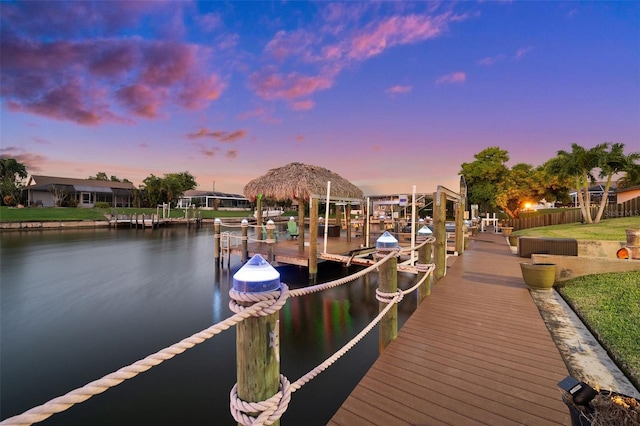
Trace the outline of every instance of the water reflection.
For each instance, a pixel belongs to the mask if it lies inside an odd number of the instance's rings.
[[[238,258],[231,258],[231,268],[216,271],[213,262],[213,229],[205,227],[199,230],[174,227],[157,230],[74,230],[0,234],[1,284],[0,333],[2,351],[0,357],[0,415],[2,419],[17,414],[107,374],[202,330],[232,315],[228,307],[228,293],[234,272],[241,266]],[[228,394],[235,381],[235,331],[231,329],[146,372],[45,421],[42,425],[87,425],[236,424],[229,413]],[[281,312],[281,371],[293,382],[323,361],[357,334],[379,312],[375,294],[377,275],[371,275],[343,286],[307,296],[290,299]],[[377,357],[378,337],[375,329],[358,345],[331,367],[294,394],[282,424],[325,424]],[[308,285],[307,270],[293,266],[278,267],[282,281],[294,288]],[[358,268],[325,263],[319,266],[318,282],[324,282],[355,272]],[[401,324],[415,307],[415,300],[407,297],[399,306],[399,320]],[[401,276],[400,285],[406,288],[416,279],[411,276]]]

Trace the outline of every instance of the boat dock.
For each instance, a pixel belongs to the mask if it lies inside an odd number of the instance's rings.
[[[449,258],[447,275],[435,285],[431,295],[424,300],[399,331],[397,338],[386,348],[330,421],[332,426],[386,425],[570,425],[571,421],[556,383],[568,375],[566,366],[521,276],[519,265],[521,259],[511,253],[503,235],[486,232],[474,238],[462,256]]]

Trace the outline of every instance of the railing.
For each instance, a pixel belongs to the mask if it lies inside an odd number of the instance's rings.
[[[272,396],[262,401],[246,401],[238,397],[241,383],[237,383],[230,392],[230,411],[237,422],[244,425],[270,425],[277,421],[285,412],[291,399],[291,395],[335,362],[354,346],[380,322],[381,351],[397,334],[397,305],[404,296],[417,290],[419,300],[421,294],[430,294],[425,288],[435,268],[434,264],[429,263],[431,246],[435,241],[435,237],[427,237],[413,248],[403,249],[397,246],[397,241],[391,236],[396,245],[384,243],[378,250],[374,264],[356,273],[337,280],[308,287],[291,290],[286,284],[278,282],[278,290],[257,292],[239,291],[234,287],[229,292],[231,299],[229,305],[234,315],[204,330],[116,371],[16,416],[3,420],[0,425],[27,425],[40,422],[52,416],[107,390],[152,368],[236,325],[262,317],[277,315],[280,309],[285,305],[288,298],[307,295],[346,284],[374,271],[379,270],[380,286],[375,293],[381,307],[378,316],[350,341],[330,357],[296,381],[292,383],[283,375],[279,375],[279,387]],[[418,251],[417,283],[407,290],[397,290],[397,258],[402,254]],[[270,349],[279,362],[279,353],[277,337],[272,336]],[[230,244],[231,235],[227,233],[225,244]],[[241,239],[246,242],[246,225]]]

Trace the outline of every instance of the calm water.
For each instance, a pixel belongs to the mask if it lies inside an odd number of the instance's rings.
[[[232,257],[231,268],[216,271],[213,261],[213,228],[207,227],[197,230],[179,226],[157,230],[82,230],[13,232],[0,234],[1,288],[0,419],[16,415],[116,370],[204,329],[232,315],[228,307],[228,293],[233,275],[242,264]],[[229,393],[235,382],[235,332],[232,328],[164,363],[41,423],[48,425],[235,425],[229,411]],[[293,382],[317,365],[354,336],[378,313],[376,297],[377,274],[341,287],[305,297],[290,299],[281,313],[281,372]],[[327,422],[377,357],[378,336],[375,328],[363,341],[331,367],[295,393],[282,424],[322,425]],[[282,281],[294,288],[308,285],[307,271],[296,266],[277,267]],[[325,282],[356,271],[336,264],[320,264],[318,282]],[[399,307],[401,324],[415,308],[415,298],[405,298]],[[400,286],[405,288],[415,282],[415,276],[401,275]]]

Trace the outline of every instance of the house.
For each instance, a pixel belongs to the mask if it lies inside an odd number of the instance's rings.
[[[130,182],[119,182],[46,176],[31,175],[24,190],[28,206],[41,206],[45,207],[66,206],[73,206],[91,208],[98,202],[106,202],[112,207],[131,207],[135,186]]]
[[[193,206],[205,208],[225,210],[251,210],[251,205],[248,199],[241,195],[213,191],[193,190],[187,190],[177,202],[177,208],[185,208]]]
[[[617,190],[617,202],[620,204],[635,198],[640,197],[640,185],[635,185],[637,186],[633,186],[626,188]]]

